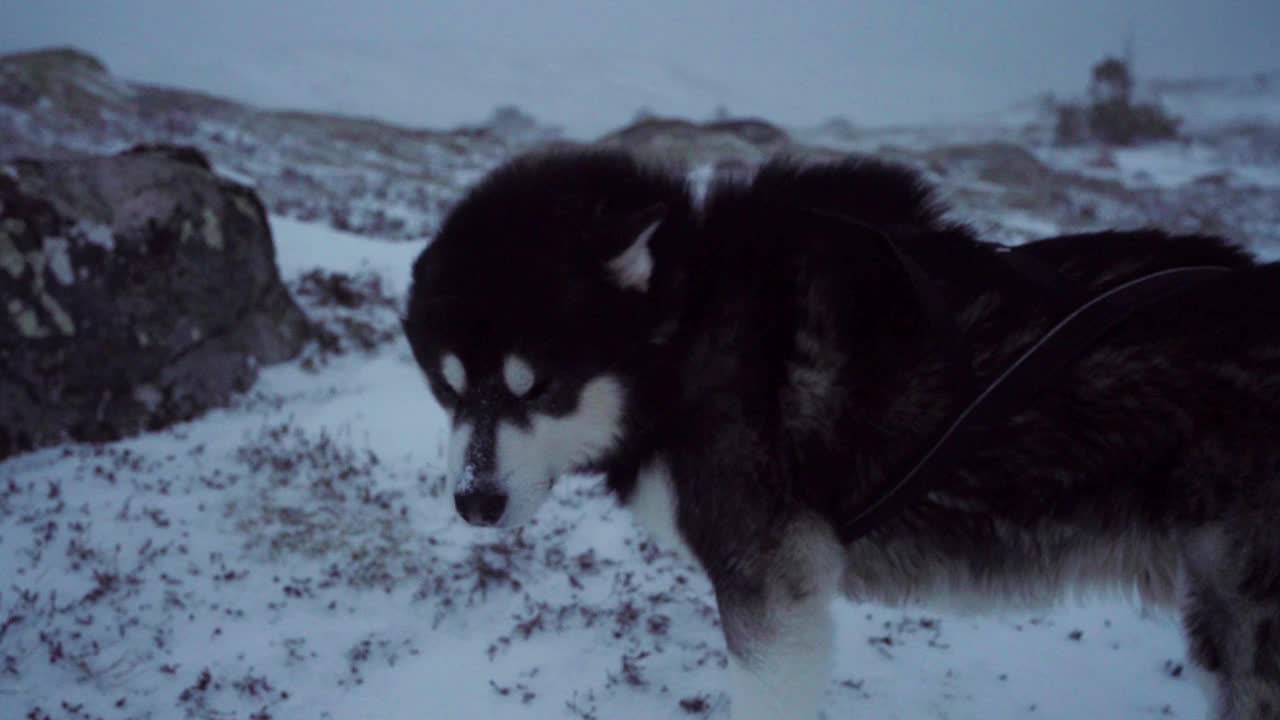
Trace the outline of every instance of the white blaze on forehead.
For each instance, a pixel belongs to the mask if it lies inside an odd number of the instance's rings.
[[[472,425],[464,422],[455,425],[450,435],[447,458],[447,466],[449,482],[453,484],[453,493],[463,493],[471,491],[474,487],[476,479],[474,467],[466,464],[466,455],[473,431]]]
[[[511,393],[517,397],[525,395],[533,387],[536,377],[534,372],[530,365],[518,356],[512,355],[506,358],[503,367],[503,376],[506,384]]]
[[[525,427],[503,421],[496,428],[496,476],[504,478],[509,498],[507,518],[516,525],[533,514],[549,492],[551,479],[597,460],[601,455],[613,448],[621,434],[625,391],[614,377],[604,376],[588,382],[581,390],[577,407],[565,417],[552,417],[534,413],[529,424]]]
[[[447,383],[456,393],[461,394],[465,393],[466,383],[466,372],[460,360],[456,355],[450,353],[444,355],[441,361],[441,371]]]

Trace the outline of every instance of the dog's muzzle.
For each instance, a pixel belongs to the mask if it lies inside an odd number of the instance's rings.
[[[493,526],[498,524],[502,517],[508,504],[508,496],[504,493],[488,490],[478,490],[455,494],[455,505],[460,516],[464,518],[469,524],[479,526]]]

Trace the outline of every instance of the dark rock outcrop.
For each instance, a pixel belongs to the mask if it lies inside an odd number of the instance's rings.
[[[117,155],[43,161],[20,160],[0,169],[0,457],[64,440],[105,441],[184,420],[223,403],[253,382],[259,366],[295,357],[310,333],[308,322],[279,279],[272,239],[263,206],[251,189],[212,174],[200,153],[185,148],[143,147]]]
[[[1128,62],[1117,58],[1106,58],[1094,66],[1088,95],[1090,99],[1088,105],[1065,104],[1058,106],[1055,139],[1059,144],[1070,145],[1094,141],[1109,145],[1130,145],[1177,138],[1181,120],[1169,114],[1158,103],[1138,102],[1133,99],[1135,82]]]
[[[1003,142],[988,142],[971,144],[948,145],[928,150],[924,156],[930,171],[943,178],[953,175],[969,176],[999,192],[1001,206],[1044,214],[1052,212],[1066,204],[1067,182],[1073,178],[1063,176],[1041,161],[1028,149],[1020,145]]]
[[[597,143],[604,147],[624,149],[654,160],[683,163],[689,166],[711,164],[729,171],[755,166],[772,156],[796,151],[787,132],[763,120],[751,119],[729,119],[705,123],[697,123],[681,119],[647,117],[603,137]]]

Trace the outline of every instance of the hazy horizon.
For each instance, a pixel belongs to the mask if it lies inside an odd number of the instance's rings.
[[[513,104],[576,135],[593,135],[624,123],[640,109],[703,118],[719,107],[792,125],[809,125],[837,115],[861,124],[935,123],[995,113],[1046,91],[1066,95],[1082,92],[1091,65],[1105,55],[1121,53],[1132,27],[1137,70],[1143,76],[1190,77],[1252,74],[1280,69],[1280,3],[1252,1],[1219,8],[1186,1],[1015,3],[975,0],[962,3],[869,1],[853,5],[827,0],[802,4],[717,0],[692,4],[668,0],[646,3],[490,0],[413,4],[373,1],[358,8],[333,0],[259,6],[246,0],[225,0],[215,6],[136,0],[89,4],[72,0],[0,1],[0,53],[71,44],[99,57],[117,74],[132,80],[191,88],[263,105],[374,116],[414,126],[452,126],[480,121],[500,105]]]

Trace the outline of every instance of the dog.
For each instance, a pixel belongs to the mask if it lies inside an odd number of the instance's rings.
[[[1002,249],[955,222],[914,172],[865,158],[816,165],[780,160],[695,193],[680,171],[645,164],[624,153],[578,149],[522,156],[490,173],[458,203],[416,263],[403,328],[432,393],[453,419],[447,461],[457,512],[473,525],[511,527],[531,518],[563,473],[596,472],[657,539],[702,569],[712,582],[728,649],[731,709],[738,719],[816,717],[829,671],[834,597],[899,604],[937,602],[976,607],[1049,605],[1069,590],[1119,588],[1181,611],[1193,664],[1203,672],[1217,719],[1280,718],[1280,270],[1217,238],[1138,231],[1065,236]],[[838,529],[879,497],[970,398],[957,390],[934,326],[915,293],[908,264],[928,279],[968,353],[978,386],[988,385],[1069,310],[1074,300],[1015,269],[1009,256],[1033,263],[1089,297],[1151,272],[1190,265],[1227,267],[1221,276],[1142,307],[1087,347],[1019,410],[991,425],[938,482],[858,538],[843,538]]]

